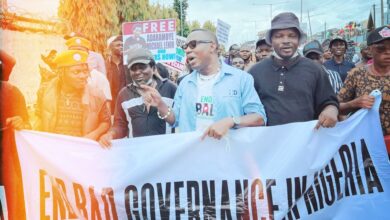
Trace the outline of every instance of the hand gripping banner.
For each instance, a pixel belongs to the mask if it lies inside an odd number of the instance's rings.
[[[111,149],[103,149],[95,142],[84,139],[52,134],[28,131],[16,132],[16,143],[21,164],[26,212],[27,219],[385,219],[389,217],[390,197],[390,167],[381,129],[378,110],[381,97],[376,91],[376,103],[372,110],[360,110],[345,121],[339,122],[335,128],[314,130],[316,121],[288,124],[280,126],[237,129],[230,132],[227,137],[220,141],[213,139],[200,140],[201,133],[196,132],[128,139],[115,140]]]

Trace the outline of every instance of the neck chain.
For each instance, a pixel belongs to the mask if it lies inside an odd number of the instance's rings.
[[[212,74],[208,75],[204,75],[199,72],[198,71],[198,76],[201,81],[208,81],[213,79],[217,76],[220,71],[220,66],[219,66],[216,72]]]
[[[76,93],[68,93],[62,92],[62,96],[63,96],[65,100],[65,104],[68,108],[71,104],[71,98],[72,98],[78,94]]]

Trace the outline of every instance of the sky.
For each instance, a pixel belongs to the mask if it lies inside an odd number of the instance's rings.
[[[350,21],[361,21],[367,19],[373,4],[377,5],[376,10],[377,18],[379,22],[380,6],[381,0],[192,0],[188,0],[189,6],[187,10],[187,21],[192,21],[197,20],[202,23],[207,20],[210,20],[216,24],[217,18],[231,25],[229,40],[229,45],[233,43],[242,43],[246,41],[257,39],[257,33],[262,30],[267,30],[270,26],[272,7],[272,17],[281,12],[291,11],[295,13],[301,19],[301,1],[302,1],[302,21],[308,24],[308,13],[310,16],[310,21],[312,33],[316,33],[325,29],[325,22],[327,28],[338,28],[343,26]],[[8,0],[8,4],[16,6],[20,10],[24,10],[42,17],[47,17],[56,16],[59,0]],[[173,5],[173,0],[148,0],[153,4],[157,3],[168,6]]]

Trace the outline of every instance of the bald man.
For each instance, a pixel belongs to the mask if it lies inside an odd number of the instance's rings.
[[[181,81],[174,98],[174,107],[172,109],[165,104],[160,95],[155,89],[147,86],[142,86],[145,91],[144,98],[145,104],[158,107],[158,116],[166,121],[174,127],[179,127],[180,132],[185,132],[199,130],[203,132],[202,140],[207,136],[219,139],[233,128],[264,125],[266,121],[266,117],[263,105],[256,93],[254,87],[253,77],[245,72],[221,62],[218,57],[218,42],[214,33],[204,29],[197,29],[192,31],[187,38],[187,42],[182,46],[185,51],[189,64],[193,71]]]

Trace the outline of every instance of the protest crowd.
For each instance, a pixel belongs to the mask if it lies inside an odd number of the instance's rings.
[[[30,120],[24,97],[17,87],[8,82],[13,67],[18,61],[8,55],[5,51],[1,51],[1,129],[27,129],[86,138],[96,141],[101,147],[111,149],[113,139],[130,138],[193,131],[202,131],[201,139],[210,138],[221,139],[232,129],[257,126],[273,126],[296,122],[318,120],[314,130],[332,128],[342,120],[346,120],[358,110],[372,108],[375,98],[369,94],[377,88],[382,94],[382,101],[380,107],[380,120],[384,138],[388,140],[390,133],[390,26],[382,26],[369,33],[366,42],[360,43],[361,58],[355,63],[346,59],[346,52],[349,46],[346,40],[340,37],[329,39],[327,44],[314,40],[308,42],[306,35],[300,27],[297,16],[289,12],[277,14],[271,21],[271,26],[264,38],[260,39],[253,45],[235,43],[230,46],[227,52],[222,52],[215,33],[205,29],[193,29],[181,47],[185,53],[186,70],[181,73],[172,73],[164,64],[157,61],[140,34],[141,26],[134,26],[135,35],[125,40],[122,35],[113,36],[107,39],[108,57],[92,51],[93,39],[88,39],[81,33],[72,33],[65,36],[67,50],[55,52],[44,61],[52,67],[49,75],[41,80],[35,105],[34,121]]]
[[[321,127],[332,127],[340,120],[344,120],[359,108],[371,108],[375,98],[369,95],[372,90],[378,89],[382,92],[381,121],[384,136],[390,135],[389,90],[389,27],[379,27],[369,35],[366,42],[361,43],[361,60],[355,64],[345,58],[348,45],[346,40],[340,37],[330,39],[327,45],[315,40],[307,42],[305,33],[300,29],[297,17],[291,13],[281,13],[273,18],[270,29],[264,39],[259,39],[255,45],[231,45],[227,53],[221,53],[215,33],[204,29],[193,30],[182,47],[186,55],[187,74],[170,73],[166,66],[156,62],[153,55],[148,49],[144,40],[139,34],[141,25],[134,25],[134,38],[126,38],[126,51],[123,46],[123,37],[119,35],[107,39],[107,46],[110,52],[105,61],[102,55],[91,50],[93,41],[84,37],[82,33],[72,33],[64,36],[68,50],[56,53],[44,61],[52,66],[51,76],[41,80],[35,111],[36,120],[31,125],[25,106],[23,96],[16,87],[6,82],[16,61],[2,50],[2,101],[14,96],[16,108],[8,109],[9,105],[3,105],[2,128],[30,129],[87,138],[97,141],[104,147],[110,146],[113,139],[199,130],[204,131],[204,135],[219,139],[231,129],[250,126],[270,126],[318,119],[317,129]],[[326,60],[324,52],[330,50],[331,57]],[[298,50],[299,45],[303,45],[303,51]]]

